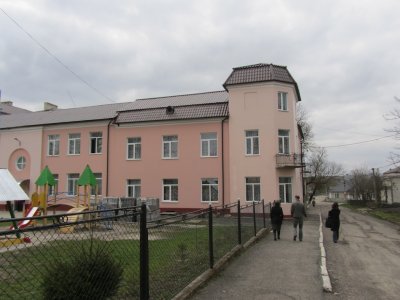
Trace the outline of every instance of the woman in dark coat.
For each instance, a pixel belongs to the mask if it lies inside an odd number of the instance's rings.
[[[328,216],[331,218],[332,222],[331,230],[333,231],[333,240],[336,244],[339,238],[340,219],[339,217],[340,213],[340,210],[337,202],[335,202],[332,204],[332,208],[329,212]]]
[[[280,208],[280,203],[279,201],[275,201],[275,203],[271,210],[270,214],[271,222],[272,227],[274,236],[274,240],[280,239],[280,233],[283,217],[283,211],[281,207]]]

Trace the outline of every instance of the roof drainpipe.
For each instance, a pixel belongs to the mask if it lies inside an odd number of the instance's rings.
[[[230,117],[226,116],[228,117],[223,118],[221,122],[221,161],[222,175],[221,173],[222,186],[221,184],[222,190],[222,206],[224,209],[225,203],[225,187],[224,182],[225,178],[224,173],[225,173],[224,168],[224,121],[228,119]]]
[[[116,117],[112,119],[108,122],[107,129],[107,147],[106,156],[107,154],[106,161],[106,189],[105,193],[106,197],[108,197],[109,185],[109,151],[110,147],[109,149],[110,140],[109,142],[110,132],[110,127],[113,122],[114,122]]]

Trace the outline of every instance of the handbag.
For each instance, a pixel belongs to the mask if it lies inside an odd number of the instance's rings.
[[[329,216],[328,216],[325,221],[325,227],[328,228],[332,228],[332,218]]]

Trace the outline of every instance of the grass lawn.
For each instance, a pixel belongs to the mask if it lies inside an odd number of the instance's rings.
[[[208,231],[207,225],[193,228],[166,226],[162,229],[149,229],[149,259],[150,299],[170,299],[194,279],[209,268]],[[81,240],[70,240],[54,239],[44,242],[38,241],[28,247],[17,250],[0,253],[0,296],[11,299],[42,299],[43,278],[51,265],[58,260],[69,261],[82,254],[83,251],[90,252],[91,242],[88,235],[87,239]],[[123,276],[115,299],[139,299],[140,244],[138,240],[103,240],[94,240],[94,244],[107,250],[115,260],[123,266]],[[235,224],[214,227],[214,252],[216,261],[233,248],[237,243],[237,228]],[[151,239],[152,235],[159,238]],[[243,243],[248,239],[244,238]],[[96,283],[93,283],[95,289]]]
[[[366,213],[372,216],[377,218],[395,223],[400,225],[400,210],[396,209],[391,210],[390,208],[373,208],[357,205],[344,204],[340,205],[360,212]]]

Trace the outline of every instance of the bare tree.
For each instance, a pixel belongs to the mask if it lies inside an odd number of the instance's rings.
[[[365,167],[361,168],[355,169],[351,171],[351,179],[352,187],[351,191],[355,199],[362,200],[366,201],[375,199],[378,203],[382,202],[380,197],[383,187],[383,183],[382,176],[380,175],[378,170],[373,173]]]
[[[304,107],[300,104],[298,104],[296,114],[296,119],[297,123],[301,128],[303,135],[303,149],[304,151],[308,151],[312,145],[313,133],[311,123],[310,125],[308,114]]]
[[[307,190],[309,190],[309,201],[313,200],[312,199],[318,191],[322,191],[328,187],[335,184],[337,180],[338,176],[343,175],[343,170],[342,166],[334,162],[327,161],[327,154],[325,148],[314,148],[309,159],[307,163],[309,169],[310,175],[306,180]]]
[[[394,133],[396,139],[400,139],[400,110],[399,108],[395,108],[383,117],[388,121],[394,121],[395,123],[394,127],[390,128],[391,129],[386,129],[386,131]],[[391,152],[389,158],[392,162],[394,165],[398,165],[400,162],[400,155],[399,153]],[[394,97],[396,101],[400,104],[400,98],[396,97]]]

